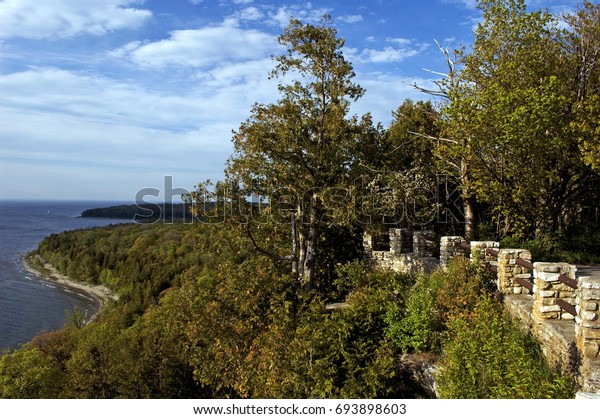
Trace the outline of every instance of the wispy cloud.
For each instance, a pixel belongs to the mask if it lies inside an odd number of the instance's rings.
[[[5,0],[0,3],[0,38],[6,38],[17,37],[33,39],[56,38],[65,38],[82,34],[103,35],[113,30],[138,28],[152,16],[152,12],[148,10],[126,7],[139,2],[135,0],[88,0],[84,1],[76,0]]]
[[[477,8],[478,0],[442,0],[442,3],[453,4],[459,4],[469,9],[475,9]]]
[[[364,48],[360,50],[356,48],[347,48],[345,51],[351,61],[356,63],[371,64],[400,63],[406,59],[417,55],[429,46],[426,44],[414,44],[411,40],[403,38],[387,38],[386,41],[395,46],[385,46],[379,49],[371,48]]]
[[[197,29],[173,31],[169,38],[154,42],[144,43],[137,41],[127,44],[120,48],[109,52],[112,57],[125,58],[142,67],[153,68],[161,68],[169,66],[186,67],[208,67],[219,64],[224,61],[235,62],[259,59],[267,56],[277,48],[275,37],[265,32],[252,29],[242,29],[237,26],[237,20],[229,19],[219,25]]]
[[[296,18],[306,23],[313,23],[317,22],[325,15],[330,13],[333,10],[329,8],[314,8],[310,2],[304,5],[300,5],[282,6],[274,10],[269,11],[268,14],[271,24],[277,25],[281,27],[285,27],[288,25],[291,18]]]
[[[97,181],[100,171],[105,170],[106,185],[99,190],[112,191],[109,180],[112,171],[121,173],[120,190],[125,191],[124,185],[130,183],[130,198],[135,193],[135,188],[162,181],[161,174],[172,174],[180,185],[188,188],[203,178],[218,178],[222,176],[223,164],[231,152],[231,130],[247,117],[250,108],[256,100],[268,102],[273,100],[277,92],[275,83],[266,78],[266,68],[270,63],[257,63],[253,69],[223,66],[202,77],[198,77],[185,94],[168,93],[149,90],[133,82],[118,81],[110,78],[49,68],[34,69],[0,76],[0,114],[12,122],[2,128],[2,137],[11,141],[0,141],[0,167],[13,167],[2,180],[20,182],[19,174],[46,172],[44,178],[74,188],[85,181]],[[59,176],[60,170],[55,167],[70,168],[70,176]],[[72,178],[74,173],[79,173],[77,180]]]
[[[363,21],[363,16],[361,15],[344,15],[346,16],[341,16],[336,19],[337,21],[350,24],[355,23],[357,23]]]
[[[409,57],[416,56],[419,52],[415,49],[409,48],[401,48],[399,49],[391,47],[385,47],[379,50],[375,49],[364,49],[358,58],[359,61],[373,63],[383,63],[400,62]]]
[[[264,18],[264,14],[258,8],[254,7],[247,7],[235,13],[235,17],[241,20],[254,21],[260,20],[260,19]]]

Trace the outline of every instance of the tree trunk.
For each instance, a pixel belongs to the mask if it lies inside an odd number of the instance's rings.
[[[469,176],[469,165],[464,158],[461,161],[461,183],[463,199],[463,211],[465,219],[465,225],[464,238],[468,241],[475,240],[476,214],[474,200],[470,195],[471,193],[469,185],[470,181]],[[468,149],[469,145],[467,145]]]
[[[299,264],[298,251],[298,241],[296,223],[296,218],[294,214],[291,214],[291,224],[292,246],[292,267],[291,265],[292,270],[292,274],[297,278],[299,273],[298,264]]]
[[[309,290],[313,288],[314,284],[315,269],[317,254],[317,243],[319,232],[319,212],[317,206],[317,196],[313,193],[310,202],[309,215],[308,234],[303,247],[305,248],[303,261],[301,271],[302,269],[301,280],[305,290]]]
[[[465,219],[465,225],[464,238],[468,241],[475,240],[475,225],[476,218],[475,207],[472,199],[466,196],[463,200],[463,208]]]

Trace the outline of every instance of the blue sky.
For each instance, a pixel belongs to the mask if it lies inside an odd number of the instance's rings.
[[[373,1],[346,1],[169,0],[0,0],[0,199],[132,200],[141,188],[164,189],[166,176],[172,177],[173,186],[189,190],[205,179],[219,180],[231,150],[231,132],[246,119],[254,102],[272,103],[279,99],[275,82],[266,78],[273,67],[271,56],[283,52],[275,40],[292,17],[315,24],[325,12],[333,17],[339,36],[346,39],[345,55],[354,65],[356,80],[367,92],[351,111],[360,115],[371,111],[375,121],[388,125],[394,111],[406,98],[423,99],[410,85],[416,83],[427,86],[440,77],[425,70],[444,71],[444,60],[433,40],[451,48],[472,43],[474,26],[481,18],[473,0]],[[567,12],[579,3],[574,0],[538,0],[527,2],[532,8],[545,7],[554,13]]]

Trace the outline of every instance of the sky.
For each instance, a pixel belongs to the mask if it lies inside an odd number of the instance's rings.
[[[365,94],[352,108],[352,114],[372,113],[374,121],[388,126],[393,112],[405,99],[427,99],[411,85],[431,86],[446,66],[435,41],[451,50],[472,43],[474,26],[482,19],[475,0],[368,1],[340,0],[321,1],[197,0],[0,0],[0,199],[133,201],[143,190],[158,194],[157,200],[170,200],[174,192],[190,191],[203,180],[222,180],[226,161],[232,152],[231,135],[247,118],[254,103],[274,103],[278,100],[277,81],[267,78],[274,65],[272,56],[284,53],[276,40],[293,17],[315,25],[325,13],[332,16],[338,35],[346,40],[344,53],[356,72],[355,82],[367,90]],[[570,12],[579,3],[575,0],[533,0],[526,3],[533,8],[544,7],[554,13]]]

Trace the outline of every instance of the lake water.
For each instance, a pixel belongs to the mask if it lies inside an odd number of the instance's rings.
[[[84,209],[122,204],[115,202],[20,202],[0,201],[0,348],[13,348],[27,342],[39,332],[63,328],[68,312],[73,312],[75,307],[80,307],[84,310],[95,310],[94,301],[89,297],[32,275],[24,269],[21,259],[25,253],[36,248],[39,242],[48,235],[67,230],[80,229],[125,222],[122,220],[116,220],[93,218],[78,218]]]

